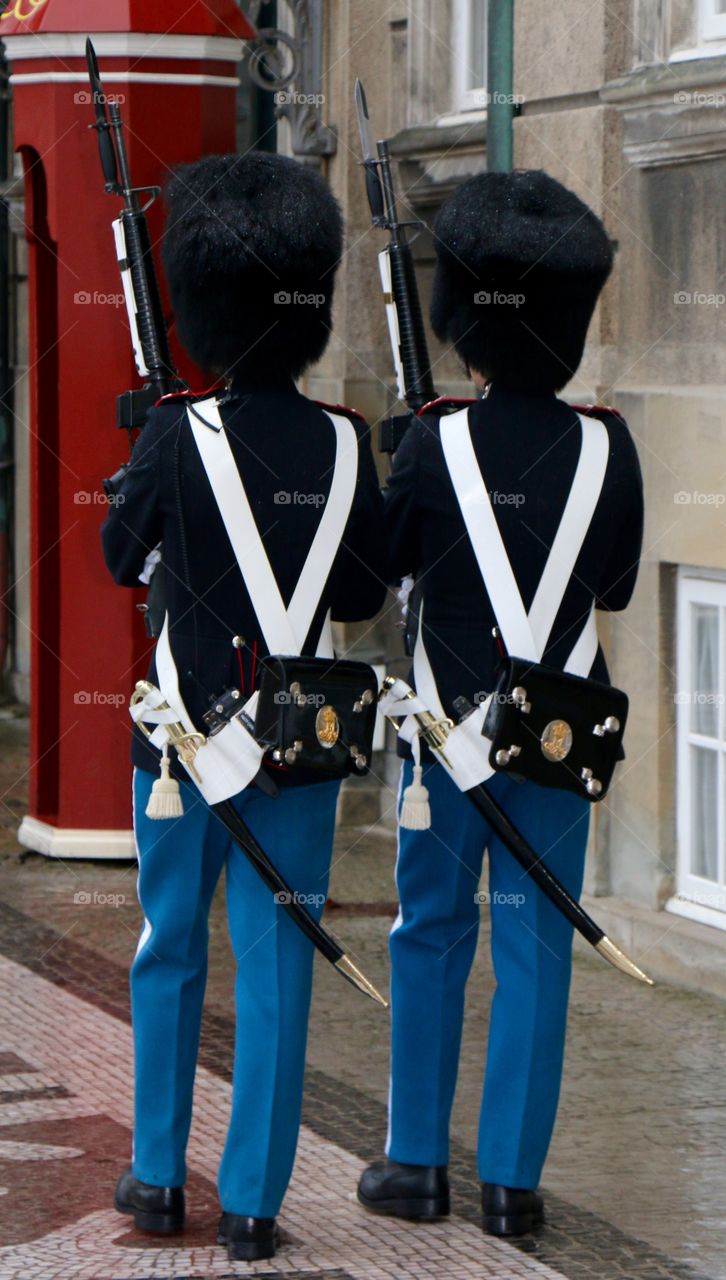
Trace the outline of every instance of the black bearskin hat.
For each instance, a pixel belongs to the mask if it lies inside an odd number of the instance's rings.
[[[452,343],[464,363],[500,384],[531,393],[559,390],[572,378],[581,360],[589,323],[600,292],[612,268],[613,250],[604,226],[594,212],[573,193],[539,169],[486,174],[469,179],[443,204],[433,228],[437,260],[431,306],[431,322],[440,340]]]
[[[343,227],[338,203],[323,179],[310,167],[281,155],[254,150],[244,155],[212,155],[177,170],[165,191],[168,217],[163,247],[163,260],[180,341],[202,369],[229,376],[251,368],[257,373],[288,372],[295,377],[322,355],[329,337],[335,272],[342,253]]]

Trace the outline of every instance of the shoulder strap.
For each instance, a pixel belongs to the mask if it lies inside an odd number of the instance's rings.
[[[577,467],[565,508],[529,613],[529,620],[535,639],[544,651],[593,518],[601,493],[609,458],[609,437],[605,425],[598,419],[587,419],[578,413],[581,432],[581,447]]]
[[[524,658],[538,659],[528,618],[499,530],[473,445],[468,419],[468,409],[465,408],[441,420],[440,431],[444,457],[478,565],[506,645],[510,652]]]
[[[441,420],[441,437],[445,460],[479,567],[508,650],[522,657],[540,662],[599,499],[608,462],[609,440],[607,429],[596,419],[587,420],[580,415],[581,447],[575,475],[561,520],[529,614],[525,610],[516,580],[494,514],[490,497],[476,457],[468,421],[468,409]]]
[[[268,648],[271,653],[299,654],[304,645],[340,545],[353,501],[358,467],[357,435],[352,424],[345,416],[326,413],[336,431],[336,454],[330,491],[309,552],[289,606],[285,607],[226,434],[216,398],[196,405],[187,415],[216,502]]]

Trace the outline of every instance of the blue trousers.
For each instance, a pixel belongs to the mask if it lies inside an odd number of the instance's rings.
[[[193,1088],[207,969],[208,915],[217,880],[225,867],[229,930],[237,966],[235,994],[236,1026],[232,1111],[219,1173],[219,1192],[223,1211],[246,1216],[271,1217],[277,1215],[291,1175],[299,1130],[314,949],[294,925],[191,784],[181,783],[185,812],[179,820],[150,820],[144,813],[154,776],[138,769],[134,775],[134,826],[139,858],[139,898],[146,920],[130,975],[135,1062],[134,1176],[151,1185],[182,1186],[186,1179],[185,1152],[191,1121]],[[319,919],[327,893],[339,784],[335,782],[282,790],[276,799],[249,788],[235,797],[234,804],[273,862]]]
[[[444,1166],[449,1158],[449,1128],[460,1050],[466,984],[475,953],[481,906],[477,898],[484,850],[488,850],[493,966],[497,985],[492,1004],[478,1139],[478,1170],[482,1181],[518,1188],[537,1187],[553,1130],[561,1081],[571,969],[572,928],[526,875],[441,765],[432,763],[423,772],[430,795],[433,825],[429,831],[400,831],[396,876],[401,910],[390,939],[392,966],[392,1062],[387,1155],[398,1163]],[[550,868],[576,898],[581,893],[590,803],[574,795],[496,775],[486,786]],[[403,764],[403,787],[412,780],[412,764]]]

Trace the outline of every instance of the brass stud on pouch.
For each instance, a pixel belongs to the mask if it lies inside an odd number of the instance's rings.
[[[595,796],[599,795],[602,791],[603,787],[601,781],[593,776],[593,770],[587,767],[583,767],[581,771],[581,777],[585,784],[588,794]]]
[[[354,703],[353,707],[353,711],[357,713],[362,712],[364,708],[372,703],[375,699],[375,695],[373,691],[367,688]]]
[[[284,756],[285,763],[291,766],[295,764],[297,757],[297,753],[294,747],[285,749]]]
[[[525,688],[521,686],[516,686],[512,691],[512,698],[515,704],[523,714],[528,714],[531,710],[531,704],[527,699],[527,692]]]
[[[593,734],[599,737],[604,737],[606,733],[617,733],[620,729],[620,722],[618,718],[614,716],[608,716],[605,720],[603,724],[596,724],[593,729]]]
[[[298,706],[305,706],[307,700],[300,683],[295,681],[290,684],[289,694],[291,699]]]
[[[496,763],[501,766],[507,766],[510,762],[511,758],[515,758],[521,754],[521,746],[512,743],[508,749],[501,749],[496,753],[495,758]]]

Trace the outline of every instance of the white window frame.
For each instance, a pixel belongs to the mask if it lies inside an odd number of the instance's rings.
[[[717,14],[715,0],[699,0],[699,30],[700,38],[705,41],[719,40],[726,41],[726,12]]]
[[[486,11],[488,0],[452,0],[452,100],[451,109],[454,114],[475,111],[485,111],[487,106],[486,89],[486,64],[483,76],[484,82],[480,87],[468,88],[468,72],[470,68],[474,4],[481,4]]]
[[[677,613],[676,778],[677,863],[676,896],[667,903],[667,910],[705,924],[726,930],[726,696],[726,628],[726,574],[683,568],[678,573]],[[695,682],[691,644],[691,607],[696,604],[715,605],[720,609],[719,670],[718,745],[713,749],[718,755],[717,782],[718,825],[717,830],[718,857],[717,882],[698,876],[691,870],[692,797],[690,749],[692,745],[710,746],[712,740],[703,738],[691,729],[691,703]]]

